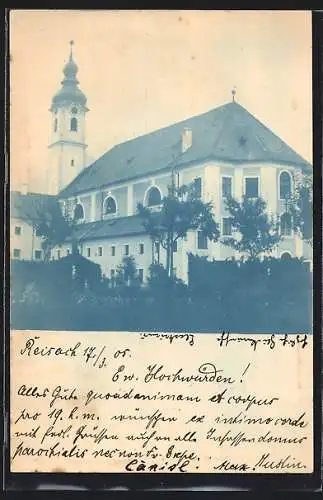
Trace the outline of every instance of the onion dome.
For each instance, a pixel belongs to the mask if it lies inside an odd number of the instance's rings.
[[[62,86],[60,90],[53,96],[51,110],[53,110],[63,104],[77,104],[81,105],[85,107],[87,100],[86,96],[78,86],[79,82],[76,76],[78,71],[78,67],[73,58],[73,54],[72,49],[74,42],[72,41],[70,42],[71,48],[70,54],[68,62],[65,65],[63,69],[64,78],[61,82]]]

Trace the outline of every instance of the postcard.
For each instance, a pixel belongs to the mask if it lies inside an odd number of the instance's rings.
[[[310,474],[314,471],[313,414],[313,296],[312,19],[309,11],[151,11],[11,10],[10,15],[10,275],[11,290],[10,367],[10,470],[14,473],[119,473]]]

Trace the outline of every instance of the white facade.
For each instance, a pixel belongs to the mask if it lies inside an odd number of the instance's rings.
[[[245,195],[249,180],[257,185],[257,195],[266,201],[269,214],[280,216],[286,211],[286,201],[280,198],[280,175],[286,171],[290,176],[291,190],[294,189],[295,167],[278,164],[255,164],[245,163],[237,164],[221,162],[208,162],[181,169],[175,176],[179,185],[190,184],[197,178],[201,178],[201,197],[204,202],[212,201],[214,218],[219,225],[221,237],[216,243],[207,241],[207,248],[199,248],[197,232],[191,230],[186,238],[178,241],[177,250],[174,254],[174,267],[177,277],[187,282],[188,276],[188,252],[211,259],[222,260],[234,257],[238,258],[242,256],[221,242],[226,237],[225,220],[229,215],[226,210],[225,201],[224,184],[229,183],[232,196],[240,200]],[[162,196],[166,196],[171,179],[169,172],[158,175],[151,175],[125,183],[117,183],[101,190],[81,194],[68,200],[62,200],[63,206],[75,207],[77,203],[82,206],[84,217],[81,222],[91,222],[135,215],[138,202],[145,204],[150,188],[157,187]],[[153,260],[152,251],[152,243],[147,235],[125,236],[116,239],[108,238],[84,242],[79,247],[81,254],[100,265],[103,273],[109,278],[125,256],[125,245],[129,245],[128,255],[132,255],[135,259],[138,269],[143,269],[144,281],[146,281]],[[311,260],[311,248],[292,230],[284,236],[271,255],[279,258],[286,252],[293,257],[304,257]],[[104,215],[104,202],[110,197],[114,199],[116,206],[115,214]],[[165,265],[166,257],[165,251],[161,249],[159,262]],[[59,256],[66,255],[67,246],[63,244]],[[139,254],[140,242],[144,244],[144,255]],[[115,247],[115,255],[111,255],[111,247]],[[52,258],[58,258],[56,248]]]
[[[42,238],[36,235],[36,231],[34,226],[21,219],[16,218],[12,218],[10,226],[10,259],[29,260],[43,260],[44,256],[42,248]]]
[[[62,105],[56,111],[52,110],[51,130],[51,140],[49,145],[48,180],[48,194],[57,194],[77,176],[87,164],[86,153],[87,146],[85,142],[85,121],[86,111],[83,106],[78,106],[73,103]]]

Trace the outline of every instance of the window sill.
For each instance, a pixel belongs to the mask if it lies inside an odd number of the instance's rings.
[[[283,234],[280,235],[283,241],[284,239],[288,240],[291,240],[295,238],[295,235],[294,234],[288,235],[281,235]]]
[[[114,218],[118,217],[119,213],[117,212],[109,214],[103,214],[103,220],[113,219]]]
[[[292,192],[289,197],[285,198],[278,197],[278,200],[282,202],[286,202],[291,201],[292,195],[293,197]]]
[[[162,209],[162,205],[148,206],[148,205],[144,208],[146,208],[152,212],[157,212],[161,210]]]

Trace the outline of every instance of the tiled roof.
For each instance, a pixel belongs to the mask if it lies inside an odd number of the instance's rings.
[[[158,130],[117,145],[107,152],[79,174],[59,195],[63,197],[67,197],[104,186],[157,172],[169,167],[174,161],[179,167],[204,160],[211,159],[234,162],[275,162],[299,166],[310,172],[312,166],[237,102],[231,102],[208,112]],[[185,153],[181,154],[181,135],[185,127],[192,130],[192,145]]]
[[[116,238],[122,236],[127,236],[146,233],[143,224],[143,219],[135,214],[135,216],[131,216],[99,221],[77,225],[74,229],[72,235],[68,237],[66,241],[72,241],[74,238],[78,241],[85,240],[109,238]]]
[[[10,194],[10,216],[14,218],[22,219],[28,222],[35,221],[39,220],[41,216],[47,213],[53,205],[57,204],[57,198],[54,196],[38,193],[31,193],[23,194],[18,191],[12,191]]]

